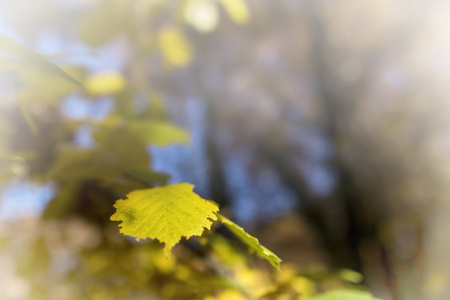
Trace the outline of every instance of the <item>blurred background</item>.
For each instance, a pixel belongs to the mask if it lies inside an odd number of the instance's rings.
[[[0,32],[49,59],[83,84],[88,84],[89,96],[77,87],[17,58],[0,46],[0,73],[0,143],[7,151],[1,152],[0,266],[0,299],[65,299],[61,295],[80,287],[81,274],[75,272],[80,254],[108,258],[109,250],[95,250],[106,237],[117,240],[117,225],[109,221],[113,206],[96,203],[97,199],[120,196],[100,192],[91,176],[96,170],[78,171],[75,152],[61,152],[62,143],[85,152],[109,142],[134,149],[134,140],[127,140],[127,134],[114,131],[107,142],[96,130],[115,116],[163,117],[173,122],[170,143],[161,138],[144,146],[149,158],[138,162],[154,171],[154,176],[170,175],[169,183],[190,182],[201,196],[219,203],[223,212],[254,234],[265,245],[285,261],[306,270],[350,268],[364,275],[364,283],[374,295],[383,299],[450,299],[449,220],[450,122],[449,87],[450,67],[450,3],[442,0],[389,1],[385,0],[278,0],[196,0],[174,1],[151,0],[5,1],[0,2]],[[69,279],[49,293],[41,281],[60,278],[62,273]],[[85,293],[84,299],[116,299],[109,295]],[[190,141],[185,144],[183,127],[190,132]],[[54,199],[71,198],[55,208]],[[84,157],[80,158],[86,166],[96,159]],[[46,258],[30,258],[27,248],[33,253]],[[117,299],[142,299],[136,294]],[[143,154],[127,151],[129,157]]]

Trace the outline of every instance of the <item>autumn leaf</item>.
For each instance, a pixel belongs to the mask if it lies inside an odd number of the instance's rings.
[[[182,237],[189,238],[193,236],[199,236],[203,233],[205,229],[210,229],[213,221],[217,219],[216,213],[219,207],[213,202],[203,199],[192,191],[194,186],[187,183],[179,183],[177,184],[148,189],[136,190],[128,194],[126,200],[117,200],[114,206],[117,210],[111,217],[111,221],[122,221],[120,232],[126,235],[133,236],[138,240],[148,238],[156,239],[165,244],[164,252],[166,256],[170,256],[171,249],[179,242]]]

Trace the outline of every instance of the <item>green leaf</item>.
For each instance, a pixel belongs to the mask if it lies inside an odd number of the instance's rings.
[[[245,244],[246,244],[251,252],[255,252],[259,257],[264,259],[268,261],[272,266],[278,269],[282,260],[276,255],[268,249],[260,244],[257,239],[246,232],[245,233],[244,229],[225,217],[217,213],[218,220],[224,224],[231,232]]]
[[[338,290],[330,291],[319,295],[312,298],[311,300],[344,300],[342,299],[349,300],[382,300],[378,298],[376,298],[368,292],[366,291],[347,289],[340,289]]]
[[[189,134],[186,130],[174,125],[169,122],[158,120],[136,120],[130,122],[128,126],[129,129],[144,142],[159,146],[167,146],[174,143],[180,143],[185,144],[189,143]]]
[[[145,183],[165,183],[171,178],[168,174],[152,171],[147,168],[149,167],[130,167],[125,170],[125,176],[132,179]]]
[[[56,159],[51,167],[43,175],[42,180],[55,180],[61,182],[69,182],[74,183],[78,181],[91,180],[106,180],[119,175],[121,171],[119,167],[113,164],[114,160],[109,156],[103,153],[85,149],[80,149],[68,146],[66,147],[61,147],[56,155]]]
[[[42,219],[44,220],[57,219],[61,219],[67,216],[73,209],[78,199],[80,186],[76,184],[68,184],[59,190],[59,191],[50,201],[42,214]]]
[[[219,207],[213,202],[203,199],[193,192],[193,185],[186,183],[179,183],[177,184],[155,188],[136,190],[128,194],[126,200],[117,200],[114,206],[117,210],[111,217],[111,221],[122,221],[120,232],[126,235],[136,237],[137,240],[148,238],[156,239],[165,244],[164,252],[166,256],[170,256],[170,251],[179,241],[182,237],[189,238],[193,236],[200,236],[205,229],[210,229],[213,221],[217,219],[216,213]]]
[[[135,135],[126,128],[122,127],[116,127],[108,128],[107,126],[103,126],[94,132],[94,139],[101,145],[104,152],[113,154],[117,164],[119,164],[122,169],[127,167],[142,166],[146,166],[150,164],[150,159],[144,143]]]

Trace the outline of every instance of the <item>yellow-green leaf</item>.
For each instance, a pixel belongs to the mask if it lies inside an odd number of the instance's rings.
[[[186,183],[180,183],[172,185],[148,189],[136,190],[128,194],[126,200],[117,200],[114,206],[117,210],[110,218],[114,221],[122,221],[120,232],[126,235],[133,236],[138,240],[148,238],[156,239],[165,244],[164,250],[168,257],[172,248],[179,242],[182,237],[189,238],[193,236],[200,236],[205,229],[210,229],[213,220],[217,219],[216,213],[219,207],[213,202],[203,199],[193,192],[193,185]]]
[[[278,269],[282,260],[271,251],[265,247],[261,245],[257,239],[246,232],[240,227],[236,224],[227,218],[217,213],[218,220],[224,224],[231,232],[245,244],[246,244],[251,252],[255,252],[259,257],[264,259],[268,261],[272,266]]]
[[[176,28],[165,28],[158,36],[158,44],[167,62],[175,66],[183,66],[187,64],[191,59],[191,49],[187,40],[184,36],[181,31]]]
[[[169,122],[160,120],[135,120],[128,123],[128,128],[138,137],[144,142],[159,146],[166,146],[175,143],[180,143],[185,144],[189,143],[189,132]]]
[[[355,283],[360,283],[363,281],[364,277],[363,275],[357,272],[350,269],[341,269],[343,270],[339,271],[338,276],[342,279],[348,282]]]

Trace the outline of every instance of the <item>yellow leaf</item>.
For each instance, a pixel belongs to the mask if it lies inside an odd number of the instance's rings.
[[[148,238],[157,239],[165,244],[164,252],[169,258],[171,249],[177,244],[182,237],[189,238],[193,236],[200,236],[205,229],[210,229],[213,221],[217,219],[216,213],[219,207],[213,202],[203,199],[193,192],[193,185],[186,183],[180,183],[172,185],[148,189],[136,190],[128,194],[126,200],[117,200],[114,206],[117,210],[111,217],[111,221],[122,221],[120,232],[126,235],[133,236],[138,240]]]
[[[126,85],[126,81],[124,77],[120,73],[112,72],[104,72],[91,76],[88,80],[86,87],[89,92],[95,95],[99,95],[110,94],[116,93],[122,90]]]
[[[183,66],[187,64],[191,60],[192,52],[188,42],[184,36],[178,29],[174,28],[165,28],[158,36],[158,44],[167,62],[173,65],[178,66]]]
[[[220,1],[229,15],[236,23],[243,24],[247,23],[250,17],[250,13],[246,3],[245,0],[217,0]]]

